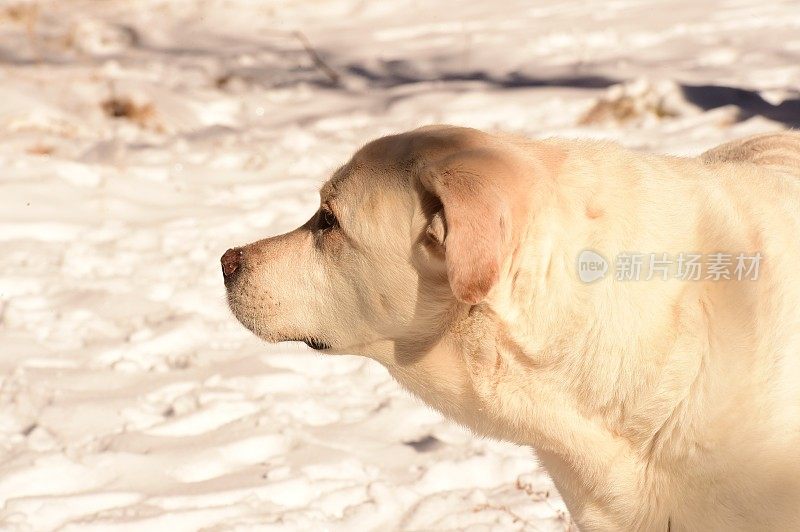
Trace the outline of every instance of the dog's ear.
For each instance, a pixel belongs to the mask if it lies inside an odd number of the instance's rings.
[[[519,196],[520,181],[518,165],[506,159],[503,154],[491,149],[471,149],[456,152],[422,166],[419,172],[419,179],[424,188],[438,199],[443,208],[443,213],[435,213],[427,230],[428,235],[444,244],[448,281],[457,300],[475,305],[484,300],[498,281],[504,261],[511,249],[515,212],[519,211],[516,205],[525,200]]]

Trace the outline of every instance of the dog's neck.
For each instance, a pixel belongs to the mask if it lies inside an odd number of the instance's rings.
[[[642,500],[629,493],[614,492],[619,487],[637,486],[641,489],[658,489],[655,485],[647,486],[648,470],[684,451],[681,442],[692,429],[693,388],[700,373],[700,360],[696,355],[703,340],[681,326],[685,323],[698,323],[690,314],[703,311],[685,302],[670,333],[660,338],[648,337],[649,331],[629,331],[597,330],[598,325],[587,321],[553,327],[551,323],[537,325],[537,310],[505,319],[488,305],[475,307],[460,325],[452,347],[463,356],[475,403],[460,402],[467,410],[454,417],[482,434],[534,447],[567,501],[597,502],[595,510],[617,507],[602,502],[617,498],[621,501]],[[645,357],[633,351],[643,345],[661,347]],[[598,516],[598,523],[624,523],[615,516]],[[548,337],[533,337],[546,330],[556,332]],[[587,509],[570,506],[576,517]],[[648,515],[660,522],[663,516]]]
[[[447,331],[435,345],[411,364],[388,369],[402,384],[433,407],[480,434],[534,447],[566,501],[596,502],[596,508],[569,508],[575,516],[618,506],[602,503],[618,497],[620,501],[636,501],[642,498],[614,491],[619,487],[643,486],[641,480],[662,460],[682,452],[681,441],[692,428],[693,393],[700,371],[702,344],[708,340],[697,336],[697,324],[702,322],[702,309],[693,293],[676,293],[670,314],[659,318],[670,323],[653,323],[653,319],[629,322],[625,329],[613,329],[607,317],[579,314],[569,305],[575,295],[561,292],[555,298],[521,289],[520,282],[535,290],[536,267],[509,274],[488,302],[454,312]],[[598,523],[624,523],[615,516],[597,515]],[[636,352],[643,346],[658,346],[647,353]],[[647,519],[667,520],[650,512]],[[631,312],[631,309],[612,309],[608,312]],[[447,371],[437,371],[433,366],[447,367]],[[625,508],[623,514],[636,509]]]

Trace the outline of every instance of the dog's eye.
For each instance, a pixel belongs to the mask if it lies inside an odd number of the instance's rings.
[[[318,228],[323,231],[331,229],[338,225],[338,221],[336,217],[330,210],[326,209],[321,209],[319,214],[318,221]]]

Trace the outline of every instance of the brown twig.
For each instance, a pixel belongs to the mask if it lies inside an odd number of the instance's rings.
[[[304,33],[298,30],[292,32],[292,35],[300,41],[304,49],[311,59],[315,66],[327,76],[335,86],[340,84],[340,75],[324,61],[314,48],[310,41]]]

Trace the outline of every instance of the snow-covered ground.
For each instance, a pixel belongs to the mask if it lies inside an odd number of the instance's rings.
[[[561,500],[530,450],[472,437],[402,392],[379,365],[361,358],[320,356],[299,345],[265,346],[240,327],[227,311],[218,260],[224,249],[289,229],[304,221],[316,208],[318,184],[362,142],[382,134],[437,121],[544,136],[605,136],[642,149],[691,155],[734,136],[800,125],[800,7],[795,0],[722,0],[718,1],[580,0],[465,2],[330,0],[54,0],[0,4],[0,525],[5,530],[567,530],[571,525]]]

